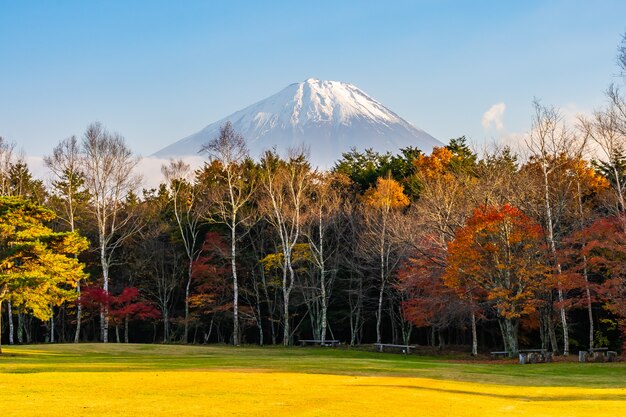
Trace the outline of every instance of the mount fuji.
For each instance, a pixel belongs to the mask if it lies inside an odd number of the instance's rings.
[[[182,139],[156,152],[153,156],[160,158],[173,158],[197,155],[202,145],[216,137],[222,125],[230,121],[235,131],[241,133],[247,142],[251,156],[257,158],[266,150],[274,148],[283,155],[288,149],[304,145],[310,152],[310,161],[315,167],[330,168],[346,152],[354,147],[361,151],[369,147],[378,152],[396,152],[402,148],[413,146],[429,153],[433,146],[444,145],[427,133],[409,123],[355,86],[347,83],[309,78],[304,82],[292,84],[275,94],[213,123],[196,133]]]

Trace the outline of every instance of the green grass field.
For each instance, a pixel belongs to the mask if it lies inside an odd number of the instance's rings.
[[[626,363],[605,364],[565,362],[521,366],[511,361],[491,362],[411,355],[383,354],[350,349],[155,345],[91,344],[5,347],[0,359],[0,415],[337,415],[378,415],[385,412],[389,415],[578,415],[601,411],[603,416],[626,416]]]

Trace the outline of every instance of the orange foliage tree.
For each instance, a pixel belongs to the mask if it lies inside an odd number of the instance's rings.
[[[404,191],[403,186],[393,179],[379,177],[376,182],[376,186],[367,190],[363,197],[366,209],[366,221],[369,231],[368,235],[372,237],[371,242],[366,246],[370,246],[379,258],[379,267],[380,279],[378,305],[376,316],[376,323],[377,343],[381,343],[381,326],[383,299],[389,278],[393,267],[390,261],[390,255],[394,245],[390,238],[390,224],[394,211],[401,209],[409,205],[409,200]]]
[[[497,314],[502,333],[505,350],[511,355],[518,352],[518,330],[520,318],[534,312],[540,302],[538,298],[549,270],[544,262],[543,235],[540,227],[515,207],[506,204],[502,206],[482,206],[476,209],[468,220],[466,226],[459,230],[454,240],[449,246],[448,263],[444,275],[444,281],[448,286],[457,290],[483,294],[486,302],[492,305]]]

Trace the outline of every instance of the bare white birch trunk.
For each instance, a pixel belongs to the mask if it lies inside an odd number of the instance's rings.
[[[564,353],[565,356],[569,355],[569,335],[567,319],[565,309],[563,305],[564,299],[560,278],[562,272],[560,263],[558,261],[554,236],[554,229],[552,219],[549,190],[549,184],[548,173],[545,161],[542,161],[542,168],[544,179],[544,185],[546,217],[547,238],[551,254],[552,255],[559,278],[557,282],[558,287],[557,292],[558,300],[560,304],[559,310],[563,331]]]
[[[233,343],[236,347],[240,345],[239,325],[239,311],[238,307],[239,295],[237,274],[236,261],[236,230],[235,226],[236,222],[234,217],[233,219],[233,224],[231,224],[231,263],[233,279]]]

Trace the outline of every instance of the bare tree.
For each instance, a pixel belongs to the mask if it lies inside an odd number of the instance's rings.
[[[626,209],[624,191],[625,186],[622,173],[620,171],[620,160],[626,152],[626,105],[621,98],[618,89],[611,87],[608,92],[610,103],[609,107],[604,111],[595,112],[592,118],[585,118],[581,117],[579,120],[581,129],[584,133],[598,149],[597,156],[599,160],[607,169],[616,195],[618,211],[622,212]]]
[[[185,288],[185,312],[183,342],[187,343],[189,335],[189,302],[193,273],[193,264],[199,257],[202,249],[198,241],[200,237],[200,227],[203,209],[198,196],[200,189],[198,185],[192,183],[190,166],[181,160],[171,161],[169,165],[164,165],[161,169],[169,188],[169,195],[177,225],[187,260],[187,278]]]
[[[231,244],[230,256],[233,288],[233,342],[237,347],[240,343],[239,316],[239,285],[237,271],[237,241],[242,237],[237,235],[237,230],[241,224],[247,221],[250,216],[245,211],[245,207],[256,190],[256,178],[254,174],[252,164],[249,160],[247,147],[242,135],[234,131],[231,123],[227,122],[220,130],[220,135],[201,147],[201,152],[207,153],[212,164],[216,164],[215,175],[215,181],[208,193],[210,204],[210,214],[209,219],[226,225],[230,232]]]
[[[308,195],[311,184],[311,173],[310,166],[303,151],[292,151],[287,161],[283,161],[273,152],[267,152],[262,161],[262,179],[263,195],[259,202],[270,223],[278,234],[282,259],[282,273],[281,286],[283,297],[283,342],[285,346],[289,345],[291,333],[289,308],[290,304],[290,296],[296,281],[296,274],[293,264],[293,251],[301,236],[306,214]]]
[[[90,195],[92,216],[96,223],[98,230],[98,247],[103,278],[103,291],[109,292],[109,272],[114,260],[114,252],[125,240],[136,232],[140,227],[134,216],[125,209],[124,201],[129,197],[140,184],[141,178],[132,172],[139,161],[132,154],[121,135],[109,133],[100,123],[94,123],[88,127],[83,137],[82,144],[83,157],[82,162],[82,169],[85,179],[85,186]],[[108,342],[108,333],[109,325],[108,308],[104,306],[101,312],[101,337],[103,342]]]
[[[10,170],[15,161],[16,157],[15,150],[15,144],[7,141],[2,137],[0,135],[0,195],[11,195],[10,186]]]
[[[319,275],[318,280],[314,280],[312,287],[315,293],[320,292],[313,299],[316,305],[319,301],[319,315],[312,314],[312,324],[322,345],[325,343],[328,322],[327,317],[328,305],[338,267],[332,263],[337,261],[341,231],[340,227],[342,199],[346,197],[342,192],[348,184],[349,179],[328,174],[319,174],[313,179],[310,208],[311,213],[304,229],[304,235],[306,235],[313,262]]]
[[[617,58],[618,66],[621,69],[623,78],[624,77],[626,77],[626,33],[622,34],[622,39],[619,46],[618,47],[618,54]]]
[[[545,107],[535,100],[534,104],[535,112],[529,137],[527,141],[527,145],[533,159],[540,167],[542,178],[543,197],[544,209],[543,213],[546,229],[546,238],[555,269],[558,277],[557,288],[558,301],[560,305],[559,310],[563,333],[564,355],[569,355],[569,331],[566,313],[564,305],[564,295],[560,277],[562,272],[560,263],[557,257],[557,247],[555,235],[555,229],[551,199],[552,186],[550,176],[555,169],[560,168],[559,161],[569,159],[562,156],[579,158],[584,150],[585,140],[581,141],[567,129],[558,110],[552,107]]]

